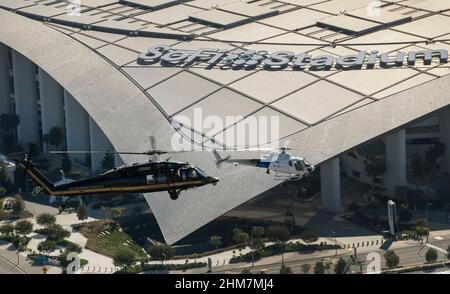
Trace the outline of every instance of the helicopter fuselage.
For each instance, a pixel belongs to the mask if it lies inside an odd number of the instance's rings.
[[[143,193],[164,191],[168,191],[172,199],[176,199],[180,191],[209,184],[216,184],[219,179],[209,176],[199,168],[188,163],[164,161],[165,162],[151,162],[139,163],[118,167],[99,175],[55,186],[49,181],[39,172],[34,167],[32,163],[27,167],[27,163],[23,161],[22,165],[26,170],[27,174],[31,177],[36,186],[41,187],[41,192],[51,195],[60,196],[71,196],[91,194],[134,193]]]

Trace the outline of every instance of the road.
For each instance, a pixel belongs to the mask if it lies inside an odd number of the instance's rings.
[[[429,237],[429,244],[422,244],[415,241],[408,241],[396,242],[388,249],[393,249],[400,258],[400,266],[407,266],[421,264],[425,263],[425,255],[429,248],[437,249],[438,253],[438,260],[445,260],[445,251],[450,244],[450,234],[442,235],[437,238],[433,237]],[[329,261],[335,263],[341,256],[348,262],[352,254],[351,250],[339,250],[337,256],[333,250],[326,252],[317,252],[308,256],[292,253],[285,254],[285,265],[289,266],[294,273],[303,273],[301,265],[308,264],[312,265],[309,273],[313,273],[313,268],[316,262],[321,261]],[[217,267],[213,267],[213,273],[233,273],[237,274],[242,272],[243,268],[249,268],[253,274],[263,271],[267,273],[279,273],[281,265],[281,257],[270,257],[274,262],[264,262],[264,260],[259,260],[253,268],[250,263],[240,263]],[[372,260],[367,261],[367,257],[369,253],[374,252],[379,254],[382,269],[387,268],[384,257],[387,248],[382,249],[375,247],[370,248],[360,248],[357,254],[358,260],[363,261],[362,272],[367,272],[367,266]],[[352,266],[348,271],[360,271],[360,266]],[[191,272],[196,273],[205,272],[205,269],[200,269]],[[334,265],[331,265],[329,273],[334,273]]]
[[[19,269],[14,265],[2,257],[0,255],[0,274],[24,274],[24,272]]]

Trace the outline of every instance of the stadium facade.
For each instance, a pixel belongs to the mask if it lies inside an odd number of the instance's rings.
[[[387,168],[384,185],[392,193],[397,186],[407,186],[406,139],[435,136],[450,148],[450,71],[447,63],[450,46],[450,2],[443,0],[410,0],[390,1],[356,0],[264,0],[250,1],[228,0],[83,0],[79,1],[43,0],[0,0],[0,112],[20,115],[16,138],[22,144],[35,143],[45,151],[49,148],[47,136],[52,127],[59,126],[65,130],[65,147],[69,150],[110,150],[143,151],[149,148],[149,136],[155,136],[161,149],[172,149],[174,137],[208,150],[213,147],[242,149],[242,144],[231,144],[224,139],[235,136],[234,128],[248,124],[252,118],[277,117],[277,144],[281,145],[288,141],[295,152],[321,168],[321,193],[323,209],[335,212],[341,211],[340,159],[368,142],[383,141]],[[164,193],[145,195],[168,243],[173,243],[228,211],[279,184],[266,175],[265,170],[248,167],[217,169],[209,152],[187,152],[171,158],[192,162],[220,179],[219,185],[183,192],[179,200],[173,201]],[[205,117],[220,118],[225,124],[214,132],[195,123],[198,108]],[[100,168],[103,154],[95,154],[86,162],[85,156],[73,155],[72,160],[95,170]],[[441,162],[441,169],[450,173],[450,156],[446,155]],[[143,158],[116,157],[116,164],[134,162]],[[259,156],[260,152],[235,151],[232,156]],[[265,138],[258,146],[272,146],[270,140]]]

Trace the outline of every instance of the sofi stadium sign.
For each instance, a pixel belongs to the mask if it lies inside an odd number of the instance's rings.
[[[373,69],[378,63],[380,67],[386,68],[403,66],[405,62],[410,66],[414,66],[419,58],[426,65],[430,65],[433,59],[437,60],[441,63],[447,63],[448,59],[448,51],[443,49],[437,50],[428,50],[379,54],[379,50],[365,51],[360,51],[355,54],[343,56],[337,58],[331,55],[312,56],[307,53],[303,53],[297,54],[290,51],[278,51],[270,54],[266,51],[256,51],[237,49],[231,51],[217,49],[201,48],[196,51],[178,50],[173,49],[169,46],[163,45],[157,45],[149,48],[147,52],[139,55],[138,60],[139,64],[146,65],[158,63],[169,66],[184,66],[192,64],[203,64],[208,68],[217,66],[222,68],[245,69],[249,69],[261,66],[268,70],[278,70],[288,68],[299,70],[307,69],[312,70],[329,70],[333,68],[346,70],[353,69]]]

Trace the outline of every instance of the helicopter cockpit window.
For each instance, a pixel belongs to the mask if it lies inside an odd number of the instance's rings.
[[[295,169],[298,171],[303,171],[304,167],[302,162],[300,160],[296,160],[298,161],[295,161]]]
[[[191,168],[189,168],[188,171],[188,178],[190,179],[194,179],[198,178],[198,175],[195,169]]]
[[[291,160],[289,160],[289,166],[292,166],[293,164]]]
[[[186,169],[182,169],[179,171],[180,175],[180,176],[182,180],[186,180],[188,176],[187,171]]]
[[[202,177],[207,177],[206,173],[201,169],[197,167],[196,170],[198,174]]]

